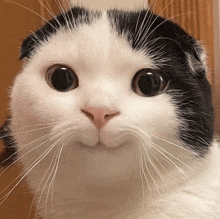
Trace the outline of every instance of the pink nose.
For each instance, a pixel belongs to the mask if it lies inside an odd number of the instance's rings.
[[[82,108],[82,112],[93,122],[95,126],[99,129],[103,127],[107,121],[119,113],[110,110],[106,108],[98,108],[92,107],[88,107],[83,109]]]

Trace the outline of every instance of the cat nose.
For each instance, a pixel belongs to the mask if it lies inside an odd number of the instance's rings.
[[[119,112],[113,111],[109,109],[105,108],[87,107],[83,109],[82,110],[82,111],[94,124],[98,129],[101,129],[107,122],[109,120],[115,116],[119,114]]]

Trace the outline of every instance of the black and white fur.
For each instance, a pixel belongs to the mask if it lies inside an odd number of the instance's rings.
[[[33,34],[27,37],[22,44],[20,59],[25,61],[22,69],[15,79],[11,92],[10,110],[11,114],[10,123],[6,123],[2,136],[11,137],[11,142],[17,147],[17,160],[23,164],[23,173],[21,180],[26,177],[38,211],[36,215],[50,219],[62,218],[69,219],[104,219],[215,219],[220,218],[220,148],[213,138],[214,119],[210,85],[206,78],[206,68],[204,51],[197,41],[190,36],[176,24],[153,14],[150,10],[133,11],[91,11],[77,6],[66,13],[54,18]],[[138,94],[132,87],[135,74],[142,69],[152,69],[160,73],[167,82],[166,88],[156,95],[148,97]],[[73,69],[78,78],[78,87],[66,92],[59,92],[48,85],[45,76],[48,68],[55,64],[61,64]],[[105,120],[99,127],[95,120],[95,114],[87,109],[96,109],[102,112],[106,111]]]

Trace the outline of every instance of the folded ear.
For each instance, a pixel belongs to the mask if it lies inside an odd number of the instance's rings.
[[[0,166],[6,166],[10,164],[16,159],[17,151],[16,144],[12,135],[9,127],[10,123],[10,119],[7,119],[3,125],[3,126],[0,127],[0,139],[3,141],[4,147],[3,151],[0,154]]]
[[[200,43],[190,36],[186,34],[181,36],[182,35],[177,34],[177,38],[179,42],[181,47],[185,53],[186,55],[187,61],[191,71],[194,75],[196,78],[201,79],[205,77],[206,75],[207,70],[206,63],[206,56],[204,48],[200,44]]]
[[[199,47],[199,50],[196,50],[196,47],[195,50],[193,52],[189,53],[186,52],[186,55],[188,63],[192,73],[199,79],[200,79],[206,76],[207,67],[206,66],[206,56],[204,50]]]

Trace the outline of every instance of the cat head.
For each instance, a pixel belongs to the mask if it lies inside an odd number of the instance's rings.
[[[206,154],[213,139],[213,111],[210,86],[206,78],[206,69],[203,50],[199,43],[176,24],[152,13],[148,10],[133,12],[125,12],[116,10],[102,11],[91,11],[76,7],[66,13],[54,18],[25,39],[21,47],[21,60],[25,60],[23,68],[16,78],[12,89],[10,106],[11,114],[11,130],[19,148],[35,141],[48,136],[47,149],[52,145],[62,145],[67,152],[67,159],[74,147],[78,147],[88,151],[94,150],[98,153],[114,150],[123,151],[127,144],[131,148],[121,157],[130,157],[135,147],[146,152],[156,149],[158,154],[164,150],[181,155],[183,151],[173,145],[177,144],[182,148],[192,151],[195,155],[202,156]],[[110,161],[116,165],[121,165],[117,156]],[[109,155],[105,154],[104,158],[108,161]],[[126,158],[129,164],[131,158]],[[40,145],[35,151],[40,150]]]

